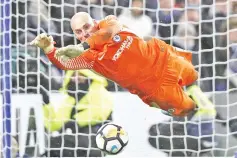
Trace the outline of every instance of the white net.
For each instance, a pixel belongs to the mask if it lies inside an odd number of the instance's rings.
[[[168,156],[232,156],[237,148],[237,139],[236,94],[237,80],[236,76],[237,68],[235,61],[237,57],[236,47],[237,37],[237,15],[237,0],[231,0],[96,0],[12,0],[11,5],[11,77],[12,81],[11,112],[11,134],[17,139],[19,146],[19,154],[37,157],[44,155],[50,157],[105,156],[96,148],[94,137],[97,130],[102,124],[110,120],[113,113],[114,119],[129,129],[130,141],[126,152],[132,156],[136,155],[143,156],[157,156],[164,153]],[[170,119],[164,116],[158,111],[147,110],[133,104],[142,104],[130,98],[128,93],[123,92],[124,96],[118,94],[113,111],[110,102],[109,91],[116,95],[124,89],[115,84],[86,71],[71,71],[65,72],[58,69],[51,64],[40,50],[28,45],[38,34],[45,32],[53,36],[57,47],[78,43],[72,32],[70,25],[70,18],[78,11],[88,11],[92,17],[98,20],[108,15],[116,15],[120,21],[135,31],[146,40],[153,36],[161,39],[175,46],[194,52],[193,62],[200,74],[198,84],[208,95],[215,105],[218,113],[217,118],[206,121],[194,121],[190,117],[183,120]],[[99,88],[92,88],[95,83],[99,83]],[[1,7],[7,4],[2,2]],[[1,64],[8,62],[3,60]],[[4,21],[4,16],[0,19]]]

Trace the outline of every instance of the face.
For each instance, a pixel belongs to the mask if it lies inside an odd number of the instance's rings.
[[[165,9],[169,9],[173,6],[171,5],[174,4],[174,0],[159,0],[158,2],[160,6],[160,8]]]
[[[227,1],[225,0],[216,0],[215,6],[215,10],[216,12],[226,14],[228,9],[227,8]]]
[[[229,18],[229,30],[227,30],[227,31],[229,35],[229,42],[230,44],[235,43],[237,42],[237,18],[236,17],[233,17]]]
[[[182,43],[180,43],[180,46],[184,47],[183,48],[183,49],[187,49],[190,50],[194,47],[195,43],[195,34],[194,32],[190,32],[190,30],[184,30],[178,35],[183,38],[180,39],[182,39]]]
[[[232,6],[230,6],[231,10],[232,15],[233,14],[237,14],[237,1],[235,1],[229,4]]]
[[[83,42],[88,38],[96,31],[94,26],[95,26],[94,24],[86,23],[84,25],[77,27],[76,23],[75,25],[76,26],[72,28],[75,35],[77,39],[81,41],[82,42]]]
[[[237,31],[235,30],[229,30],[229,42],[230,44],[235,43],[237,42]]]
[[[187,14],[188,20],[188,21],[197,22],[199,21],[199,12],[196,10],[188,10]]]
[[[140,16],[143,12],[142,9],[135,9],[135,8],[131,10],[132,14],[132,15],[136,17],[136,16]],[[141,1],[133,1],[132,7],[141,8],[143,8],[143,2]]]
[[[189,6],[199,6],[200,2],[200,0],[189,0],[187,1]]]
[[[109,5],[113,5],[115,2],[115,0],[104,0],[104,4]]]

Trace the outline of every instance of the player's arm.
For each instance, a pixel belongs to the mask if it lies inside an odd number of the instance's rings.
[[[54,48],[54,49],[47,54],[46,54],[49,60],[57,67],[64,70],[72,70],[87,69],[91,69],[93,65],[93,61],[91,60],[87,60],[89,59],[84,57],[86,56],[78,54],[79,56],[72,58],[65,56],[59,56],[58,57],[56,48]],[[89,53],[88,51],[87,53]]]
[[[100,21],[98,26],[99,28],[99,30],[97,31],[83,43],[78,45],[71,45],[61,48],[57,50],[56,55],[57,57],[68,58],[74,58],[80,56],[81,54],[89,49],[92,50],[97,50],[97,47],[105,44],[109,40],[121,30],[123,26],[120,24],[115,16],[109,16],[104,19],[105,20]]]
[[[109,15],[104,19],[99,22],[99,30],[96,32],[90,37],[85,41],[87,42],[91,49],[96,49],[96,46],[102,45],[109,40],[115,36],[113,35],[115,35],[122,30],[123,26],[117,19],[115,16],[111,15]]]
[[[100,46],[104,44],[122,29],[122,25],[120,24],[115,16],[109,16],[102,20],[99,24],[99,30],[96,32],[83,43],[78,45],[69,45],[65,47],[60,48],[57,50],[52,51],[54,47],[53,46],[49,46],[49,48],[44,46],[40,46],[38,41],[40,40],[36,38],[32,43],[37,46],[38,46],[43,49],[44,49],[45,53],[50,52],[49,54],[53,54],[53,55],[48,55],[50,60],[56,65],[61,68],[63,66],[59,64],[61,63],[62,65],[62,60],[69,62],[68,66],[69,65],[72,65],[72,60],[74,63],[74,60],[78,61],[82,61],[82,59],[80,58],[76,58],[78,57],[83,53],[89,49],[92,50],[96,50],[97,46]],[[54,55],[57,58],[53,58],[53,56]]]
[[[121,30],[123,27],[118,21],[116,17],[114,16],[109,16],[104,19],[105,20],[100,21],[98,26],[99,28],[100,29],[96,32],[83,43],[78,45],[71,45],[61,48],[56,51],[56,55],[57,57],[66,58],[70,58],[68,59],[74,58],[79,56],[84,52],[89,49],[92,50],[97,50],[97,47],[103,45]]]
[[[93,60],[89,60],[88,58],[85,58],[85,55],[80,55],[88,49],[88,46],[83,44],[77,45],[72,45],[58,49],[57,50],[54,46],[54,42],[52,36],[46,36],[48,35],[44,33],[39,35],[31,42],[31,45],[33,45],[37,46],[42,49],[47,56],[50,61],[56,66],[61,69],[66,70],[73,70],[84,69],[88,69],[92,68],[92,66]],[[72,58],[69,57],[68,54],[70,54]],[[64,53],[65,51],[66,53],[66,54]]]

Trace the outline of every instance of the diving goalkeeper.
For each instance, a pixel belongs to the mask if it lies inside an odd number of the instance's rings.
[[[184,51],[167,44],[159,39],[153,38],[146,42],[142,38],[137,36],[134,32],[119,22],[116,17],[111,15],[100,21],[97,21],[91,18],[90,14],[83,12],[79,12],[74,15],[71,20],[71,27],[77,39],[81,41],[81,44],[75,45],[71,45],[57,49],[54,46],[54,42],[52,36],[48,36],[45,34],[38,35],[30,44],[41,47],[51,62],[61,69],[68,70],[91,69],[127,89],[133,94],[137,95],[147,104],[153,107],[160,108],[173,116],[185,116],[197,106],[192,99],[185,93],[182,87],[191,84],[198,79],[198,74],[191,62],[192,56],[191,52]]]

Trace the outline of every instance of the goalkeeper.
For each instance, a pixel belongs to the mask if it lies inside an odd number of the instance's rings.
[[[80,12],[74,15],[71,20],[71,27],[77,38],[82,43],[78,45],[71,45],[57,49],[54,46],[54,42],[52,36],[48,36],[44,34],[39,35],[30,43],[43,49],[50,61],[58,67],[65,70],[92,69],[96,72],[112,80],[128,90],[133,94],[137,95],[147,104],[153,107],[161,108],[173,116],[185,116],[196,107],[194,102],[184,91],[182,87],[191,84],[198,79],[198,74],[191,62],[192,56],[191,52],[187,52],[176,48],[158,39],[153,38],[147,42],[119,22],[116,17],[111,15],[100,21],[95,21],[88,13]]]

